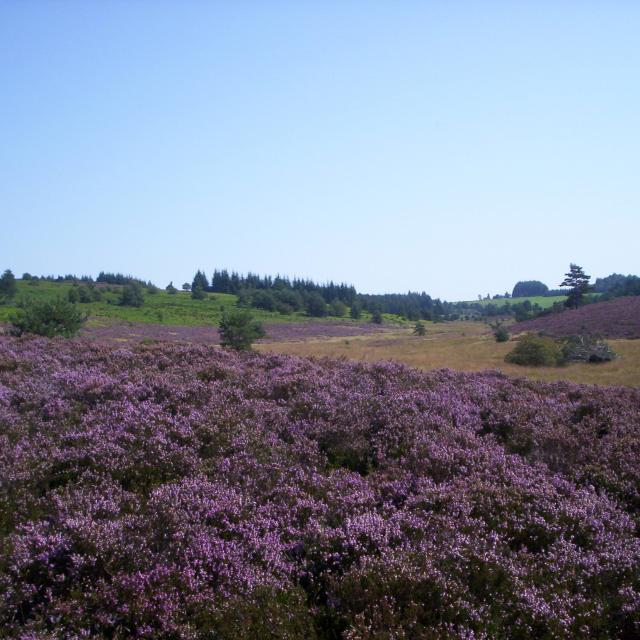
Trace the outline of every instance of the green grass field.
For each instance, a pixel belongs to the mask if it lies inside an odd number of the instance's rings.
[[[508,302],[511,304],[515,304],[524,302],[528,300],[533,304],[537,304],[542,308],[547,308],[552,306],[556,302],[563,302],[566,298],[566,296],[532,296],[530,297],[520,297],[504,299],[504,298],[492,300],[473,300],[465,302],[468,304],[479,304],[483,306],[490,304],[494,304],[500,306]]]
[[[120,286],[110,285],[107,290],[101,287],[103,294],[103,300],[79,305],[90,317],[89,322],[101,322],[105,318],[129,322],[195,326],[218,325],[223,309],[235,307],[238,297],[228,294],[208,293],[204,300],[193,300],[189,292],[180,291],[172,296],[162,289],[153,295],[144,289],[144,304],[140,307],[127,307],[118,305]],[[66,298],[73,284],[43,281],[32,282],[17,280],[18,294],[11,304],[0,305],[0,322],[8,322],[11,316],[16,310],[15,302],[24,298],[47,299]],[[264,322],[274,323],[303,322],[313,320],[300,311],[289,315],[252,309],[255,318]],[[389,322],[391,318],[385,315],[385,321]],[[347,316],[341,321],[350,321]],[[368,319],[364,313],[362,320]]]

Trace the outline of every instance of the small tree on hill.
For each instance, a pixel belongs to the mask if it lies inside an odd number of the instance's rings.
[[[5,300],[10,300],[15,296],[17,291],[17,287],[14,274],[8,268],[0,278],[0,299]]]
[[[413,334],[418,336],[422,336],[426,335],[426,328],[423,322],[419,321],[414,324]]]
[[[356,299],[352,304],[350,310],[350,317],[355,320],[361,319],[362,313],[362,304]]]
[[[143,305],[144,301],[142,287],[136,282],[132,282],[124,286],[121,292],[119,303],[119,305],[124,306],[139,307]]]
[[[570,308],[576,308],[584,302],[584,297],[592,288],[589,282],[590,276],[584,273],[583,268],[571,262],[569,272],[565,274],[565,278],[559,286],[570,288],[565,305]]]
[[[372,312],[371,318],[371,322],[377,324],[382,324],[383,322],[383,318],[382,314],[379,309],[378,311],[377,309]]]
[[[178,291],[176,287],[174,286],[172,281],[166,286],[165,291],[169,294],[173,295],[177,294]]]
[[[69,302],[74,304],[79,302],[79,296],[78,289],[77,287],[73,287],[68,291],[67,298]]]
[[[321,294],[317,292],[312,292],[306,297],[305,304],[305,310],[308,315],[314,317],[324,317],[327,313],[327,306]]]
[[[198,287],[202,289],[202,291],[207,291],[209,287],[209,283],[205,273],[198,270],[195,275],[192,282],[191,287],[192,290]]]
[[[250,312],[245,309],[234,309],[230,311],[224,310],[220,323],[219,330],[222,346],[231,348],[235,350],[249,350],[254,340],[262,337],[266,334],[261,323],[255,320]]]
[[[332,300],[329,306],[330,314],[337,317],[342,317],[346,314],[347,308],[345,304],[339,299],[336,298]]]
[[[199,285],[194,285],[191,289],[191,295],[192,299],[199,300],[205,299],[206,298],[206,294],[203,288]]]

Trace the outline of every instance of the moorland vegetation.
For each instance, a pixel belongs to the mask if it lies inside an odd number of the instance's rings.
[[[464,374],[443,370],[426,374],[391,363],[373,365],[246,354],[200,346],[105,347],[77,341],[13,338],[0,336],[0,478],[0,625],[4,638],[107,637],[221,638],[366,639],[387,637],[454,638],[636,638],[640,616],[640,467],[640,390],[538,383],[494,373]]]

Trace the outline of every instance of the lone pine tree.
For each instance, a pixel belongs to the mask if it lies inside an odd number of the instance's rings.
[[[576,264],[571,263],[569,272],[565,274],[565,278],[559,286],[570,288],[565,305],[570,308],[576,308],[584,302],[584,297],[592,288],[589,283],[591,276],[585,274],[583,268]]]

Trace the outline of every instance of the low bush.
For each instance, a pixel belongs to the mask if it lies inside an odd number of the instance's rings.
[[[505,361],[511,363],[526,366],[560,366],[565,363],[565,360],[562,348],[556,341],[549,337],[531,334],[528,334],[520,338],[513,350],[506,355]]]
[[[418,336],[422,336],[426,335],[426,328],[423,322],[419,321],[414,324],[413,334]]]
[[[608,344],[604,340],[597,336],[591,335],[574,335],[566,338],[562,350],[565,361],[586,362],[595,363],[611,361],[617,356]]]
[[[330,315],[338,317],[342,317],[346,314],[347,310],[346,306],[343,302],[338,299],[334,299],[330,304],[329,308],[330,310]]]
[[[60,336],[71,337],[78,332],[88,317],[69,301],[60,298],[52,301],[31,301],[21,302],[17,314],[11,319],[12,325],[12,333],[19,336],[28,333],[49,337]]]
[[[143,305],[144,299],[142,289],[140,285],[134,282],[131,283],[124,286],[122,290],[119,302],[120,306],[126,306],[139,307]]]

